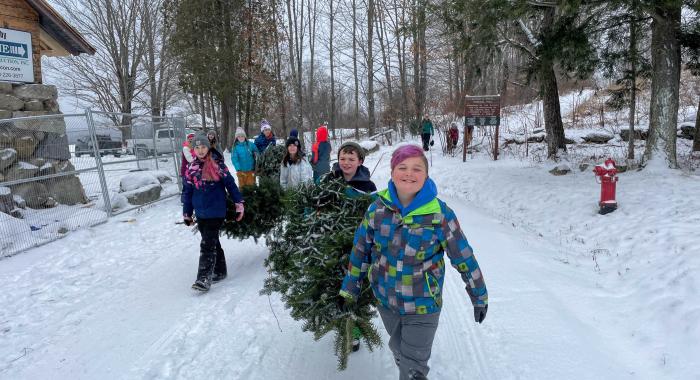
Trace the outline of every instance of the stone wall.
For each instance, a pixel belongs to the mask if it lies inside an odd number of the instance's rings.
[[[57,91],[55,86],[36,84],[21,85],[0,82],[0,199],[0,212],[11,214],[16,217],[21,217],[23,206],[35,209],[53,207],[59,204],[73,205],[88,202],[85,192],[78,178],[73,175],[10,186],[8,195],[8,187],[3,187],[3,182],[25,179],[75,170],[70,160],[71,154],[69,150],[64,119],[59,116],[51,118],[22,120],[16,118],[45,115],[60,115],[57,99]]]

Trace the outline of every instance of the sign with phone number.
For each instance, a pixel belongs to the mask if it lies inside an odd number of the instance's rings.
[[[0,81],[11,82],[16,82],[33,83],[34,79],[32,55],[31,33],[8,29],[0,28]]]
[[[496,95],[491,96],[467,96],[465,100],[465,125],[478,126],[495,126],[500,125],[500,96]]]

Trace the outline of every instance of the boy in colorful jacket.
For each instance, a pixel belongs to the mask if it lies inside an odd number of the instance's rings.
[[[227,208],[226,191],[230,195],[235,204],[235,209],[238,214],[237,221],[242,220],[244,211],[243,200],[234,180],[223,161],[215,158],[209,140],[205,134],[199,134],[194,137],[193,143],[195,150],[196,158],[188,167],[185,177],[181,199],[183,206],[183,216],[184,224],[188,226],[193,223],[193,215],[197,215],[197,226],[201,235],[199,266],[196,280],[191,288],[201,291],[208,291],[212,282],[223,280],[227,275],[227,270],[224,253],[219,240],[219,231],[226,215]]]
[[[441,308],[445,270],[444,253],[450,258],[452,266],[460,272],[473,307],[475,321],[480,323],[484,320],[488,306],[488,294],[479,265],[453,211],[442,201],[437,198],[437,186],[428,176],[428,163],[421,149],[414,145],[406,145],[394,150],[391,161],[391,178],[388,189],[379,192],[379,198],[368,208],[363,221],[356,231],[347,272],[340,293],[350,303],[359,296],[361,282],[366,276],[379,303],[378,311],[390,338],[389,344],[400,372],[400,379],[425,379],[429,370],[428,363]]]

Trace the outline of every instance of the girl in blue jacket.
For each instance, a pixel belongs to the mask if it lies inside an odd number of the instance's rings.
[[[247,186],[255,186],[255,161],[256,157],[259,152],[255,144],[247,140],[247,137],[244,130],[240,127],[236,129],[234,145],[231,150],[231,156],[232,162],[236,170],[236,174],[238,179],[238,184],[240,188]]]
[[[208,291],[212,283],[222,280],[227,276],[227,271],[224,253],[219,240],[219,232],[227,212],[226,191],[234,201],[237,214],[237,222],[243,218],[244,211],[243,200],[234,180],[223,161],[214,158],[209,140],[205,134],[199,133],[193,140],[196,159],[190,163],[186,172],[182,195],[184,225],[190,226],[193,222],[193,215],[197,215],[197,226],[201,235],[199,266],[196,281],[191,287],[196,290]]]

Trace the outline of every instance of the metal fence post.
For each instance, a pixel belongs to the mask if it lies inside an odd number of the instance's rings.
[[[98,176],[100,181],[100,185],[102,189],[106,213],[108,217],[112,217],[112,209],[110,196],[105,176],[98,144],[96,136],[96,131],[92,111],[89,107],[85,112],[88,129],[93,143],[93,148],[95,155],[96,164],[98,172]]]
[[[176,141],[179,141],[179,131],[176,131],[172,116],[167,116],[163,118],[165,118],[167,127],[170,131],[169,135],[173,161],[175,173],[176,173],[179,188],[182,189],[181,179],[179,174],[180,162],[179,163],[180,155],[177,153],[181,153],[175,148],[177,146]]]
[[[151,121],[151,129],[153,133],[153,139],[152,137],[153,143],[153,158],[155,162],[156,170],[159,170],[158,157],[158,153],[156,137],[157,131],[154,121],[154,117],[152,115],[150,119]]]

